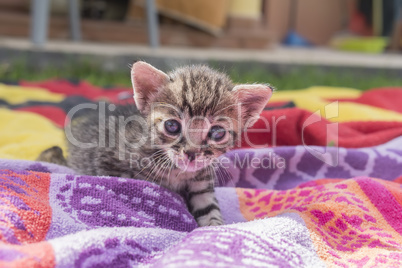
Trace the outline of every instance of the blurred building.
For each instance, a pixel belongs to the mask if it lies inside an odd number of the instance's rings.
[[[182,46],[263,49],[284,42],[289,45],[308,46],[333,44],[332,40],[341,34],[364,36],[390,36],[396,29],[400,0],[254,0],[155,0],[159,19],[159,40],[163,46]],[[93,42],[148,44],[148,33],[145,6],[145,0],[79,0],[81,40]],[[31,0],[0,0],[0,36],[19,37],[30,37]],[[50,0],[51,4],[48,34],[49,39],[69,39],[68,0]],[[394,32],[394,47],[400,46],[400,35]]]

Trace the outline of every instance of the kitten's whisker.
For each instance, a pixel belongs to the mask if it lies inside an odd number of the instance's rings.
[[[145,180],[153,183],[155,180],[154,174],[156,170],[157,172],[158,165],[154,165],[156,166],[152,167],[152,169],[148,172],[146,177]],[[152,175],[152,180],[151,178]]]
[[[225,169],[218,165],[217,164],[217,168],[219,172],[221,175],[222,182],[222,186],[227,184],[227,181],[232,181],[232,178],[230,173]]]
[[[222,174],[218,165],[216,165],[215,168],[216,172],[215,172],[217,175],[218,181],[218,185],[223,186],[223,181]]]
[[[179,175],[178,173],[177,177],[182,174],[185,170],[180,170]]]
[[[149,157],[150,158],[154,157],[156,155],[156,156],[155,160],[159,159],[162,155],[163,157],[163,151],[158,151],[156,152]],[[134,177],[138,176],[140,174],[147,168],[151,165],[152,165],[153,162],[149,162],[146,166],[142,168],[142,170],[137,173]],[[159,153],[158,155],[155,154]]]
[[[212,164],[208,167],[210,167],[210,172],[212,177],[212,174],[215,174],[215,176],[213,176],[214,180],[214,185],[218,183],[219,183],[217,174],[216,174],[215,170],[215,166],[214,165],[216,164]]]
[[[148,181],[148,179],[151,173],[152,173],[155,166],[150,169],[152,170],[146,170],[148,171],[146,175],[145,176],[144,180],[147,181]]]
[[[164,172],[163,174],[165,181],[167,178],[168,183],[169,186],[170,184],[169,185],[170,177],[170,172],[172,167],[172,163],[171,163],[170,159],[168,159],[166,164],[167,164]],[[165,175],[165,171],[167,172],[167,177]]]
[[[170,178],[171,172],[174,166],[174,165],[172,162],[169,169],[168,178],[167,176],[168,184],[169,186],[170,184]]]
[[[224,168],[221,167],[221,169],[225,172],[227,176],[228,181],[229,183],[230,181],[229,186],[234,187],[235,187],[235,186],[232,174]]]
[[[211,172],[214,179],[214,186],[220,185],[219,184],[219,178],[217,174],[218,173],[216,173],[214,168],[211,168]]]
[[[164,162],[166,161],[165,155],[156,166],[155,164],[155,166],[152,173],[150,175],[154,175],[153,180],[152,178],[152,182],[156,182],[158,178],[160,172]],[[155,171],[156,171],[155,174],[153,174],[154,172]]]
[[[214,185],[214,187],[216,183],[215,179],[216,181],[216,175],[214,175],[214,172],[212,166],[208,166],[207,169]]]
[[[216,166],[214,166],[216,170],[216,173],[218,177],[218,183],[219,181],[221,186],[224,186],[226,183],[226,179],[230,178],[225,172],[224,174],[225,169],[223,169],[220,165],[216,164],[213,164]],[[220,178],[220,181],[219,180]]]
[[[167,157],[164,162],[161,165],[161,170],[160,179],[162,179],[163,181],[165,172],[166,171],[169,166],[170,165],[165,165],[168,164],[169,164],[169,160]]]
[[[155,170],[157,170],[158,167],[159,169],[159,164],[161,163],[156,163],[149,171],[146,176],[145,180],[148,181],[149,177],[153,174]],[[159,160],[162,156],[162,158],[167,156],[164,155],[162,155],[160,156],[154,160]],[[154,179],[151,181],[154,182]],[[164,159],[160,160],[161,161]]]
[[[226,174],[226,180],[225,184],[228,182],[233,182],[233,180],[232,176],[225,168],[221,167],[220,168],[223,174]]]
[[[161,163],[156,164],[155,166],[153,166],[151,170],[148,174],[146,178],[146,180],[149,180],[151,177],[152,175],[152,181],[151,181],[152,183],[156,181],[156,175],[159,171],[159,167],[160,169],[159,164]]]

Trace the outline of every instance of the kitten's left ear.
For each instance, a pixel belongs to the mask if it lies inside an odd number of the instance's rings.
[[[241,104],[240,108],[243,127],[250,127],[258,120],[261,113],[265,107],[273,92],[273,88],[269,86],[260,84],[251,84],[249,85],[238,85],[233,88],[234,95],[237,100],[237,102]]]
[[[141,113],[145,114],[149,112],[150,105],[154,100],[159,91],[169,82],[169,78],[167,74],[155,68],[149,64],[142,61],[137,61],[139,62],[134,63],[131,70],[131,76],[134,93],[134,99],[137,107]]]

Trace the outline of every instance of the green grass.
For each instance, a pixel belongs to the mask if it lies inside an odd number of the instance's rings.
[[[86,63],[82,63],[78,64],[68,63],[59,68],[55,67],[47,67],[38,69],[27,67],[24,63],[19,61],[13,64],[5,64],[7,63],[0,64],[0,81],[20,81],[18,80],[37,81],[56,78],[65,79],[74,79],[85,80],[97,86],[130,86],[131,81],[129,68],[127,66],[127,71],[106,71],[94,64]]]
[[[402,78],[379,73],[375,74],[357,74],[349,71],[329,70],[323,70],[319,67],[302,67],[285,73],[277,74],[270,73],[265,70],[256,68],[245,72],[240,72],[235,69],[228,71],[233,80],[240,83],[247,82],[268,82],[279,90],[290,89],[301,89],[313,86],[322,86],[347,87],[364,90],[380,87],[391,86],[397,86],[402,87]]]
[[[372,88],[387,86],[398,86],[402,87],[402,78],[396,76],[378,72],[374,74],[360,73],[348,70],[338,70],[324,69],[320,67],[301,67],[286,71],[275,72],[265,69],[255,64],[241,65],[243,66],[236,66],[225,70],[236,83],[269,83],[279,90],[288,89],[299,89],[317,85],[343,87],[349,87],[364,90]],[[113,85],[130,87],[129,67],[126,71],[105,71],[94,63],[84,62],[79,64],[67,63],[61,67],[28,68],[22,61],[12,64],[4,63],[0,63],[0,81],[16,81],[21,80],[36,81],[53,78],[69,78],[86,80],[93,84],[100,86],[109,86]],[[217,66],[217,64],[212,63],[211,66]]]

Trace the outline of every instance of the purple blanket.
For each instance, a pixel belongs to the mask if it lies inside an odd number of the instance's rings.
[[[349,178],[357,176],[367,176],[389,180],[393,180],[402,175],[402,136],[383,144],[373,147],[351,149],[332,147],[311,146],[306,148],[305,146],[283,146],[274,148],[254,149],[242,149],[229,152],[226,156],[229,160],[221,162],[228,167],[231,177],[223,172],[218,172],[220,184],[224,186],[232,186],[248,188],[255,188],[283,190],[292,188],[302,183],[323,178]],[[313,156],[315,153],[317,157]]]
[[[218,198],[226,226],[198,228],[181,197],[163,188],[147,182],[120,178],[73,175],[70,169],[38,162],[0,160],[0,238],[0,266],[37,267],[126,267],[130,266],[155,267],[323,267],[327,265],[344,267],[360,263],[362,267],[378,264],[402,264],[402,211],[400,185],[387,181],[398,180],[402,173],[402,137],[383,145],[371,148],[351,149],[339,149],[337,166],[333,166],[337,148],[312,148],[322,152],[322,158],[326,164],[312,156],[303,146],[253,150],[239,150],[230,152],[222,163],[232,178],[224,171],[220,171],[220,183],[245,188],[221,187],[216,188]],[[348,179],[357,176],[368,176],[347,180],[343,183],[338,180],[317,183],[317,179],[328,178]],[[247,162],[254,158],[266,161],[252,164]],[[245,166],[240,166],[236,161],[246,162]],[[384,180],[374,180],[367,177],[378,177]],[[381,202],[385,197],[388,203]],[[294,187],[302,183],[302,187]]]

